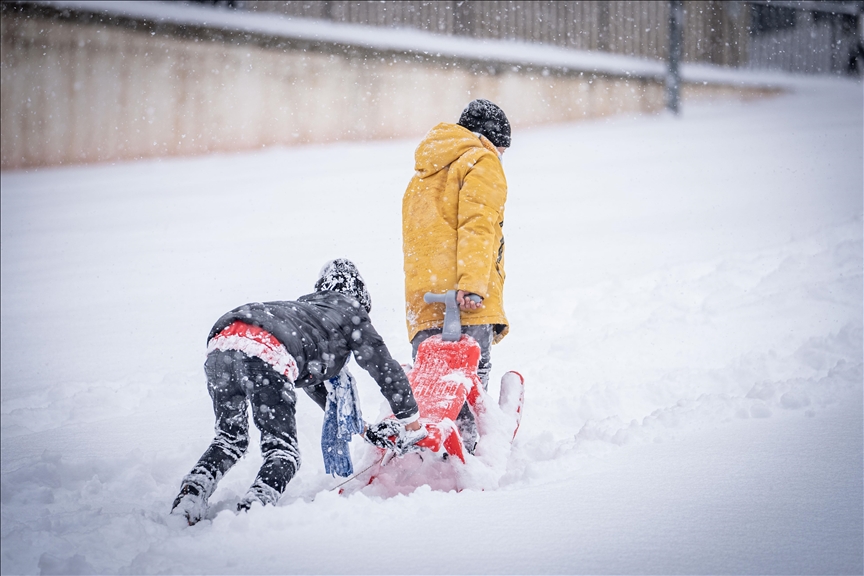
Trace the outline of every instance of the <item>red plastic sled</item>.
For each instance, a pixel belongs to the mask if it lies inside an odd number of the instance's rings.
[[[456,342],[445,341],[439,334],[429,338],[420,344],[413,368],[408,375],[421,417],[421,423],[427,428],[428,436],[416,444],[435,453],[445,453],[465,461],[463,441],[454,423],[463,405],[467,401],[475,416],[482,410],[481,381],[476,374],[481,352],[478,343],[469,336],[464,335]]]
[[[406,370],[419,410],[421,424],[426,428],[427,436],[416,444],[419,450],[394,461],[395,451],[378,449],[366,486],[377,485],[392,492],[425,484],[441,490],[461,490],[458,471],[449,466],[441,467],[442,461],[455,458],[464,464],[467,456],[463,440],[455,423],[462,406],[467,403],[477,422],[480,447],[485,441],[500,442],[512,441],[519,427],[525,380],[517,372],[508,372],[502,377],[499,404],[502,414],[494,414],[497,408],[487,406],[488,398],[477,372],[481,352],[479,344],[472,337],[462,334],[454,290],[444,295],[427,294],[427,302],[444,302],[447,306],[442,334],[430,337],[419,345],[413,368]],[[430,453],[439,457],[431,459],[423,457]]]
[[[452,290],[442,295],[427,293],[423,299],[428,303],[445,303],[444,321],[441,335],[432,336],[419,345],[413,369],[407,374],[419,408],[421,422],[426,428],[428,436],[416,444],[421,447],[442,455],[454,456],[465,463],[463,440],[454,422],[466,400],[479,425],[486,410],[484,403],[485,396],[477,370],[481,354],[480,346],[472,337],[462,334],[459,307],[456,301],[456,292]],[[511,440],[515,437],[521,418],[521,409],[524,396],[524,379],[517,372],[508,372],[502,377],[499,407],[516,420]],[[471,296],[479,302],[479,297]]]

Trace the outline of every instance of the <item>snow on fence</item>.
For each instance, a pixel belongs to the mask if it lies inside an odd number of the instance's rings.
[[[230,4],[239,10],[279,13],[295,17],[391,28],[396,27],[412,28],[440,34],[484,39],[515,40],[581,50],[599,51],[656,60],[668,59],[669,2],[665,0],[612,0],[590,1],[568,0],[472,0],[468,1],[388,0],[371,2],[359,0],[292,1],[246,0],[217,0],[222,4]],[[765,0],[687,0],[684,4],[682,62],[812,73],[849,72],[850,59],[862,37],[859,30],[864,4],[859,0],[803,1]]]
[[[648,113],[663,109],[665,66],[658,61],[508,41],[487,41],[401,29],[388,29],[172,3],[59,1],[55,2],[2,3],[2,169],[253,149],[273,145],[420,136],[441,120],[455,119],[468,100],[484,96],[501,104],[516,127],[575,120],[623,112]],[[752,96],[773,92],[764,85],[735,86],[708,73],[706,81],[684,86],[683,99],[714,95]]]
[[[416,29],[434,33],[483,39],[512,40],[555,45],[580,50],[602,51],[651,59],[666,59],[668,39],[668,1],[621,1],[599,2],[548,0],[482,0],[460,1],[390,0],[371,2],[351,0],[270,2],[266,0],[246,0],[232,3],[237,9],[264,12],[274,12],[297,17],[392,28],[399,27]],[[704,12],[700,5],[694,25]],[[717,14],[725,14],[724,7],[718,6]],[[696,4],[712,4],[716,2],[696,2]]]

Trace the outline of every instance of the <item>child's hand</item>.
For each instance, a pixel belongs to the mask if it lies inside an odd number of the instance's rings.
[[[456,294],[456,300],[459,305],[461,311],[470,311],[479,309],[483,307],[482,299],[483,298],[476,294],[459,290]]]
[[[389,418],[376,424],[366,425],[363,435],[365,440],[378,447],[385,450],[392,450],[399,456],[419,449],[414,444],[426,437],[428,433],[425,427],[417,420],[404,426],[395,419]]]
[[[389,438],[394,437],[398,437],[401,426],[395,419],[386,419],[378,423],[371,425],[367,424],[362,435],[366,441],[384,450],[395,448],[395,443]]]
[[[416,430],[411,430],[406,426],[402,433],[397,438],[395,444],[396,445],[395,450],[398,455],[404,455],[410,452],[418,451],[420,449],[416,445],[417,442],[427,437],[428,433],[425,426],[419,426]]]

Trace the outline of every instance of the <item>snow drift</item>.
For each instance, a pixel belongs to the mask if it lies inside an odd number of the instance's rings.
[[[399,205],[412,168],[413,141],[265,150],[261,153],[2,173],[2,573],[860,573],[862,569],[862,178],[862,89],[859,83],[825,79],[778,98],[744,104],[710,103],[688,108],[682,116],[620,118],[516,133],[504,160],[511,190],[507,208],[507,308],[513,332],[493,350],[493,385],[510,368],[527,376],[523,423],[506,465],[457,494],[423,487],[408,493],[333,490],[340,481],[325,474],[319,446],[322,413],[308,398],[297,403],[303,465],[278,506],[233,512],[261,462],[256,448],[227,475],[212,498],[212,519],[188,529],[165,520],[181,479],[211,440],[212,416],[202,368],[208,328],[223,312],[245,302],[292,298],[311,291],[319,266],[337,256],[356,261],[377,304],[372,319],[398,358],[410,358],[403,322]],[[366,418],[385,415],[383,401],[366,373],[353,366]],[[365,445],[354,439],[355,462],[363,461]]]

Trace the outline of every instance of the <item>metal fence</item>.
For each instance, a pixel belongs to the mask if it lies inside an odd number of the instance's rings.
[[[240,9],[261,12],[274,12],[289,16],[375,26],[412,28],[435,33],[485,39],[517,40],[583,50],[602,51],[656,60],[668,58],[668,38],[669,2],[616,0],[588,1],[513,0],[433,1],[410,0],[360,1],[351,0],[293,1],[238,0],[226,3]],[[807,2],[704,0],[687,0],[684,5],[682,60],[727,66],[772,69],[811,73],[846,72],[856,65],[855,57],[861,51],[861,23],[864,1]]]
[[[862,55],[861,32],[862,2],[841,3],[829,2],[753,2],[751,8],[752,15],[749,39],[750,46],[747,66],[752,68],[784,70],[807,73],[860,73]]]

